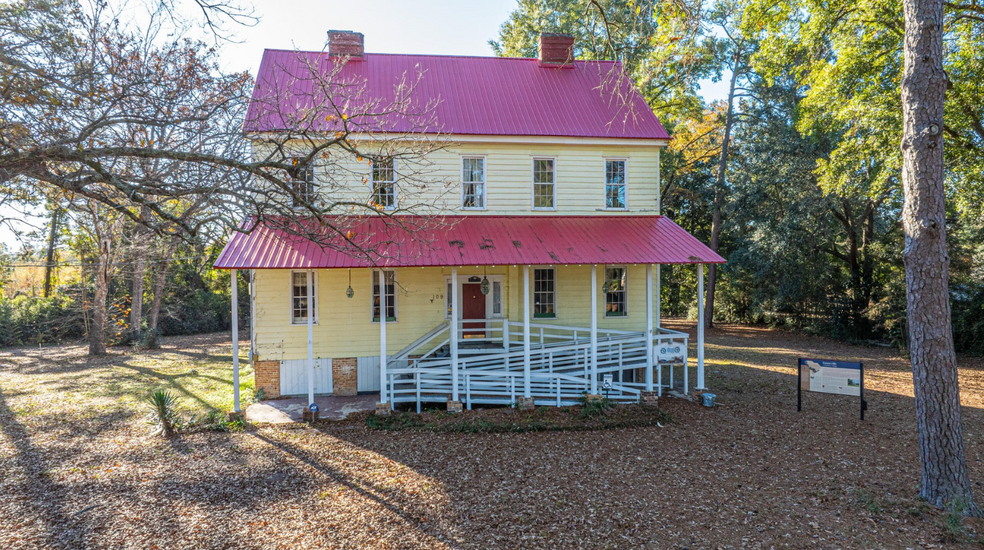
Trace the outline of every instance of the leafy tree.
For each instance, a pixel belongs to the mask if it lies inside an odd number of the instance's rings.
[[[701,39],[701,3],[690,0],[659,2],[652,0],[520,0],[518,7],[500,27],[498,40],[491,40],[490,45],[497,56],[509,57],[538,57],[538,38],[541,32],[569,33],[575,40],[575,57],[586,60],[613,59],[621,62],[624,73],[642,92],[651,106],[658,109],[665,124],[701,111],[701,103],[696,93],[698,79],[710,74],[712,51]],[[620,78],[621,73],[612,77]]]

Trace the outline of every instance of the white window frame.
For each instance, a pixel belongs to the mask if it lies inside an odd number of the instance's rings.
[[[605,308],[604,317],[616,319],[629,317],[629,313],[628,306],[629,302],[628,283],[628,277],[629,273],[628,266],[623,264],[616,264],[614,265],[605,265],[604,268],[603,291],[605,295],[604,300],[604,306]],[[611,314],[608,310],[608,294],[607,281],[608,283],[607,272],[608,269],[622,269],[624,274],[625,283],[625,287],[623,291],[625,296],[624,301],[624,313],[617,315]]]
[[[545,265],[539,266],[531,266],[533,273],[531,273],[530,306],[530,314],[532,320],[543,319],[557,319],[559,316],[559,305],[558,301],[559,295],[558,270],[555,266]],[[537,293],[536,286],[536,270],[547,270],[553,271],[553,314],[537,314],[535,310],[536,298]]]
[[[531,210],[536,211],[557,211],[557,161],[556,157],[548,156],[534,156],[531,160]],[[536,186],[538,185],[535,179],[535,170],[536,162],[547,160],[552,161],[552,170],[553,180],[551,185],[552,189],[552,207],[536,207]]]
[[[486,297],[486,319],[501,319],[505,318],[506,303],[504,279],[504,275],[482,275],[482,277],[487,276],[491,285],[489,294]],[[448,310],[452,295],[450,291],[451,281],[451,276],[445,276],[445,283],[444,287],[445,297],[444,301],[445,307],[445,319],[450,319],[450,313]],[[494,314],[494,285],[499,283],[501,291],[500,302],[501,310],[499,314]],[[476,276],[475,274],[466,275],[458,274],[458,290],[459,300],[463,295],[463,285],[468,283],[468,278]],[[459,321],[461,318],[460,307],[457,313]]]
[[[461,186],[461,190],[460,205],[462,210],[479,211],[487,210],[488,206],[488,163],[486,155],[460,155],[459,164],[459,178]],[[467,159],[478,159],[482,160],[482,180],[480,183],[482,191],[481,196],[482,207],[465,206],[465,188],[466,184],[476,184],[480,182],[467,182],[465,180],[464,161]]]
[[[369,172],[369,177],[371,188],[371,200],[375,203],[376,193],[376,183],[391,183],[393,190],[393,204],[389,206],[385,206],[383,209],[387,211],[397,210],[399,202],[398,181],[398,165],[396,157],[390,159],[393,165],[392,174],[394,175],[392,180],[377,182],[374,178],[374,167],[375,161],[370,161]]]
[[[290,157],[291,162],[302,165],[303,173],[306,177],[302,179],[295,179],[289,176],[289,182],[292,187],[291,190],[295,195],[299,195],[294,185],[299,182],[306,183],[306,194],[309,193],[309,196],[305,197],[309,203],[316,204],[318,197],[318,185],[316,175],[315,166],[310,163],[304,163],[300,157]],[[295,209],[304,209],[305,205],[299,204],[294,196],[291,196],[291,207]]]
[[[379,269],[370,270],[372,279],[370,283],[370,319],[371,323],[377,324],[381,321],[373,317],[373,310],[375,306],[374,302],[376,297],[374,288],[379,282]],[[386,320],[387,324],[397,323],[399,318],[398,305],[398,300],[399,288],[396,270],[390,269],[385,269],[382,271],[393,273],[394,290],[392,304],[394,313],[393,320]],[[380,291],[385,293],[385,288],[381,288]],[[381,318],[385,312],[381,311]],[[386,306],[389,306],[389,301]]]
[[[294,273],[300,273],[307,274],[309,270],[291,270],[289,281],[289,321],[291,326],[304,326],[308,324],[306,318],[302,321],[295,321],[294,314]],[[319,312],[320,306],[318,294],[318,274],[316,270],[312,270],[313,275],[312,288],[312,297],[314,304],[314,308],[313,324],[318,324],[319,320]]]
[[[603,193],[604,207],[605,210],[616,211],[625,211],[629,209],[628,200],[629,196],[628,179],[629,172],[628,165],[628,158],[614,157],[612,158],[606,158],[604,168],[604,189]],[[623,207],[608,207],[608,195],[607,191],[608,187],[607,172],[607,166],[608,162],[622,162],[624,169],[624,181],[622,185],[624,189],[624,196],[625,198]]]

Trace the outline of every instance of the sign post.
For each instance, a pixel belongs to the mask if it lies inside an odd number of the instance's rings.
[[[802,410],[802,390],[825,393],[844,395],[859,396],[860,404],[860,419],[864,421],[864,415],[867,408],[867,404],[864,398],[864,372],[863,363],[800,358],[798,362],[797,377],[797,412]]]

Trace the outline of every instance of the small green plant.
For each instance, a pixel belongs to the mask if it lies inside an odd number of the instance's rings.
[[[615,403],[611,401],[606,397],[603,397],[599,399],[589,399],[586,393],[581,398],[582,405],[581,416],[587,418],[606,415],[609,410],[615,408]]]
[[[855,491],[856,498],[858,503],[871,514],[877,514],[882,512],[883,508],[875,497],[871,495],[861,487]]]
[[[183,428],[190,431],[221,431],[219,432],[229,431],[231,423],[227,421],[219,411],[215,410],[211,410],[200,416],[193,416]]]
[[[173,438],[180,427],[180,422],[176,410],[177,398],[174,394],[167,390],[157,390],[150,395],[148,402],[152,410],[148,415],[148,422],[154,426],[154,435],[163,435],[168,438]]]
[[[963,522],[963,513],[967,506],[967,500],[963,498],[958,498],[948,504],[946,510],[941,517],[942,521],[942,537],[944,542],[956,542],[966,537],[967,534],[966,527]]]

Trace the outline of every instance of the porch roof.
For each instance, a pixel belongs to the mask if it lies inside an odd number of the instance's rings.
[[[343,218],[332,219],[334,228],[320,231],[317,243],[282,226],[258,225],[253,231],[234,234],[215,262],[215,267],[221,269],[299,269],[513,265],[598,264],[674,264],[725,263],[724,259],[665,216],[608,215],[604,216],[510,216],[471,215],[435,217],[421,216]]]

